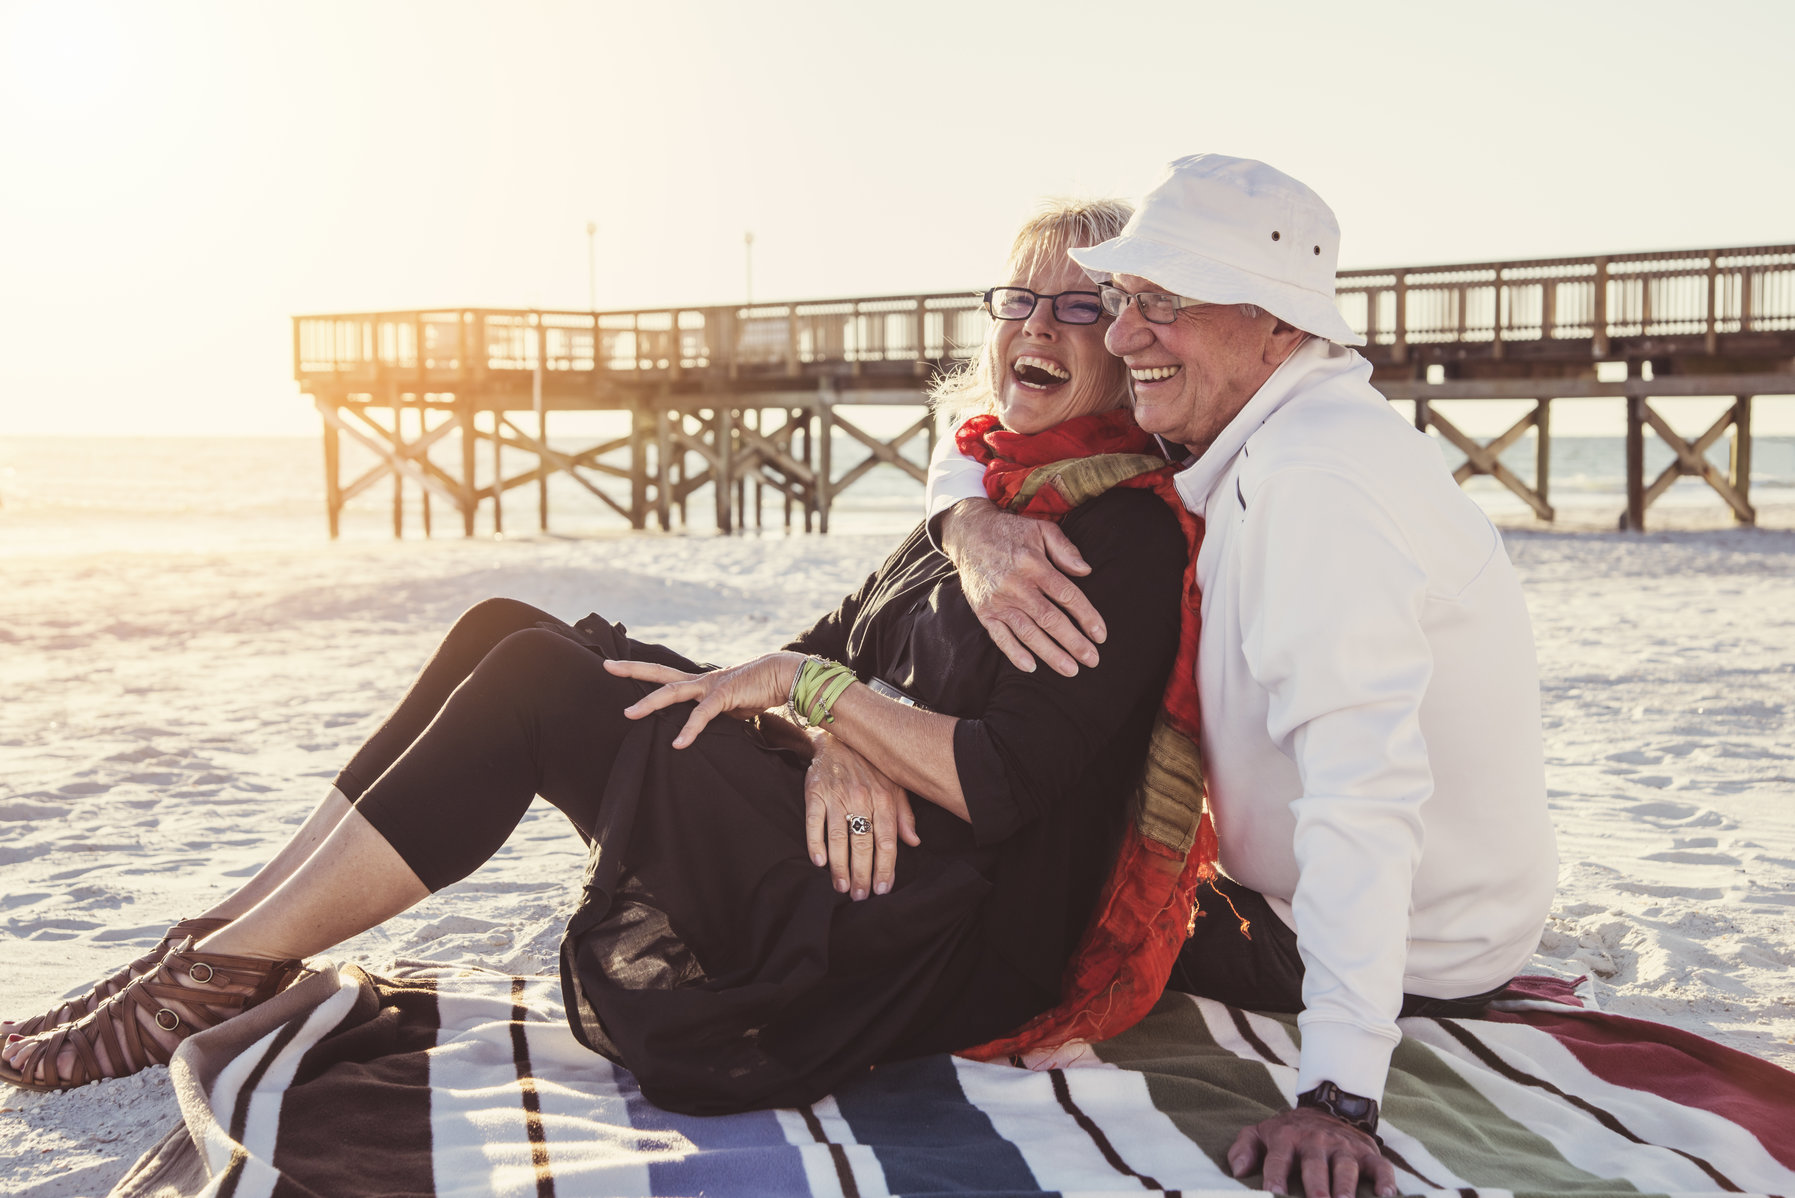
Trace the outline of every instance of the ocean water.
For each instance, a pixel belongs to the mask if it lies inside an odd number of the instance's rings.
[[[192,550],[315,545],[327,542],[321,445],[311,438],[148,438],[0,437],[0,558],[10,553],[69,553]],[[1624,509],[1624,438],[1559,436],[1553,439],[1550,497],[1564,518],[1603,519]],[[922,487],[900,471],[884,465],[873,469],[835,499],[831,526],[841,531],[900,535],[921,516]],[[616,535],[628,524],[567,477],[557,474],[550,482],[550,533],[569,536]],[[1752,498],[1761,505],[1795,502],[1795,436],[1760,437],[1754,443]],[[384,478],[353,500],[343,515],[342,537],[357,542],[391,540],[392,483]],[[529,483],[505,496],[505,532],[512,536],[537,536],[537,487]],[[1698,479],[1681,479],[1651,509],[1722,509],[1721,501]],[[1498,519],[1523,516],[1526,507],[1491,478],[1474,478],[1466,489]],[[707,488],[691,496],[687,532],[714,533],[714,502]],[[784,504],[777,492],[763,492],[763,523],[757,535],[784,535]],[[1511,448],[1503,460],[1522,480],[1534,481],[1533,440],[1529,437]],[[838,433],[833,449],[838,477],[867,455],[860,443]],[[432,511],[437,539],[459,537],[460,519],[450,506],[435,500]],[[423,512],[417,487],[406,484],[406,537],[423,536]],[[1673,459],[1667,447],[1650,437],[1645,448],[1648,481]],[[360,475],[374,459],[345,443],[342,469],[345,482]],[[598,485],[621,501],[628,495],[621,479],[598,478]],[[604,437],[554,439],[557,448],[573,452]],[[457,465],[457,451],[452,438],[437,447],[445,466]],[[504,460],[507,476],[525,470],[531,461],[522,454]],[[1730,445],[1724,437],[1709,454],[1724,471]],[[476,522],[479,536],[493,533],[489,503]],[[489,482],[490,454],[481,450],[477,480]],[[922,463],[925,444],[919,436],[907,448],[912,459]],[[1442,441],[1443,458],[1453,468],[1463,457]],[[890,414],[895,430],[914,418]],[[802,530],[801,513],[794,513],[793,528]]]

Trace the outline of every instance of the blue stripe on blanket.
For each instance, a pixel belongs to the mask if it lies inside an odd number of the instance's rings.
[[[995,1195],[1011,1191],[1038,1195],[1040,1188],[1016,1146],[996,1133],[990,1119],[967,1099],[960,1085],[952,1057],[934,1056],[881,1066],[837,1090],[835,1101],[859,1143],[871,1146],[883,1170],[887,1189],[894,1195],[973,1191]]]
[[[679,1160],[653,1160],[647,1165],[653,1193],[671,1195],[702,1194],[712,1198],[734,1198],[739,1195],[806,1194],[810,1189],[798,1148],[783,1145],[786,1137],[775,1112],[761,1111],[725,1116],[688,1116],[660,1109],[643,1097],[631,1074],[618,1069],[615,1081],[625,1100],[630,1125],[635,1129],[673,1132],[685,1137],[697,1151]]]

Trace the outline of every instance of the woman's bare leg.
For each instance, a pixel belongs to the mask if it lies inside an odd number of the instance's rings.
[[[303,958],[330,947],[376,925],[427,897],[429,890],[393,848],[359,813],[349,808],[323,843],[265,898],[196,946],[197,951],[269,959]],[[171,1051],[183,1036],[166,1031],[134,1009],[127,1009],[123,1017],[138,1019],[144,1033]],[[0,1059],[11,1066],[35,1039],[12,1038],[0,1050]],[[54,1067],[57,1076],[68,1077],[76,1062],[77,1049],[65,1046]],[[104,1069],[111,1069],[112,1039],[100,1036],[95,1046]],[[184,1015],[180,1002],[171,1000],[170,1005]]]
[[[332,788],[280,851],[239,889],[204,912],[204,918],[237,919],[265,899],[296,873],[337,828],[345,816],[353,810],[352,805],[337,787]]]
[[[193,918],[234,919],[249,910],[272,893],[295,872],[329,836],[352,806],[337,787],[333,787],[281,850],[237,891]],[[19,1021],[0,1020],[0,1037],[9,1034]],[[102,996],[91,1000],[84,1007],[76,1010],[77,1016],[104,1001]]]
[[[503,845],[538,793],[560,808],[586,833],[622,741],[638,727],[621,714],[642,688],[603,669],[602,658],[581,644],[550,630],[532,629],[513,634],[489,654],[406,753],[324,834],[336,804],[328,799],[281,853],[244,891],[214,910],[230,911],[256,893],[262,896],[224,928],[204,938],[196,951],[275,962],[315,954],[371,928],[475,870]],[[71,1077],[73,1052],[64,1050],[53,1063],[35,1060],[49,1032],[0,1047],[0,1058],[24,1068],[41,1078],[46,1064],[57,1077]],[[115,1015],[143,1020],[135,1008]],[[274,885],[274,874],[292,868],[288,876]]]
[[[391,844],[355,808],[348,808],[327,838],[288,877],[226,927],[205,938],[199,945],[200,951],[274,959],[303,958],[319,953],[379,924],[428,897],[430,891]]]

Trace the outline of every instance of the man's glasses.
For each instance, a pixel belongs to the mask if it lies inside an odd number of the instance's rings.
[[[1039,301],[1051,301],[1051,311],[1057,321],[1070,325],[1087,325],[1096,323],[1106,311],[1097,291],[1068,291],[1052,295],[1038,294],[1026,288],[1007,286],[992,288],[983,294],[984,305],[995,320],[1021,321],[1032,315]]]
[[[1134,303],[1148,322],[1161,325],[1171,325],[1181,309],[1208,305],[1210,301],[1197,300],[1165,292],[1148,292],[1130,293],[1106,284],[1101,286],[1099,294],[1102,310],[1111,316],[1118,318],[1130,303]]]

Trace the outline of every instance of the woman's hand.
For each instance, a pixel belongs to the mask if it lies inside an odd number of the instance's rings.
[[[613,674],[663,685],[623,710],[627,718],[638,719],[677,703],[695,701],[697,705],[672,743],[677,750],[689,746],[709,722],[721,713],[745,719],[784,703],[803,656],[792,651],[768,654],[735,666],[696,675],[655,663],[612,659],[605,660],[605,668]]]
[[[854,902],[890,891],[895,874],[898,836],[914,848],[922,843],[916,833],[914,816],[906,791],[856,751],[821,729],[808,731],[815,752],[805,782],[807,847],[816,866],[829,866],[837,892],[850,894]],[[869,834],[852,834],[847,825],[849,815],[867,816],[873,825]]]

